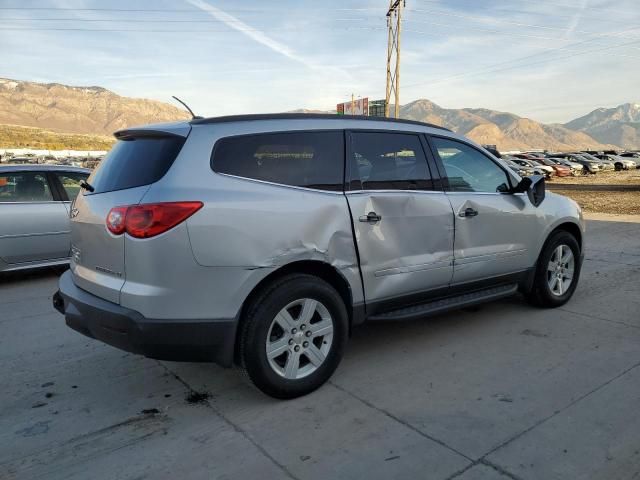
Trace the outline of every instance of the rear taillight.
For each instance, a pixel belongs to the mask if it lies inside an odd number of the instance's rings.
[[[125,220],[127,211],[127,207],[122,206],[118,207],[115,207],[110,210],[107,216],[106,223],[108,230],[115,235],[122,235],[125,231]]]
[[[203,206],[203,202],[167,202],[163,203],[147,204],[115,207],[110,210],[106,222],[108,230],[115,235],[126,233],[135,238],[149,238],[167,231],[187,219]]]

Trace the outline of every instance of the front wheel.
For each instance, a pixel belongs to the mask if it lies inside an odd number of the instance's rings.
[[[242,326],[240,342],[240,355],[243,368],[254,385],[267,395],[282,399],[294,398],[312,392],[328,380],[340,362],[348,338],[348,318],[346,308],[341,297],[333,287],[321,279],[307,274],[295,274],[283,277],[266,287],[248,307]]]
[[[528,295],[529,301],[536,305],[549,308],[561,306],[569,300],[577,287],[581,266],[580,246],[574,236],[565,231],[556,231],[547,241],[539,258],[532,288]]]

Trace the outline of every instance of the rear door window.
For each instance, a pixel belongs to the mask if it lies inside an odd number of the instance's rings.
[[[324,190],[339,191],[343,190],[344,160],[343,131],[317,131],[315,132],[284,132],[247,135],[223,138],[217,142],[212,155],[212,167],[214,172],[280,184]]]
[[[351,158],[351,188],[369,190],[383,189],[400,190],[424,190],[433,188],[431,177],[426,157],[419,136],[415,134],[377,132],[352,132],[350,136]]]
[[[12,173],[0,174],[0,203],[5,202],[46,202],[53,201],[53,197],[46,177],[43,173],[37,172],[14,172]]]
[[[148,137],[135,137],[122,139],[118,141],[90,177],[89,182],[95,189],[94,194],[126,189],[147,185],[155,182],[164,176],[178,155],[186,139],[178,136],[150,136]]]
[[[88,175],[87,173],[72,172],[54,172],[60,182],[65,191],[67,195],[68,200],[72,201],[76,198],[81,188],[80,184],[82,181],[87,179]]]

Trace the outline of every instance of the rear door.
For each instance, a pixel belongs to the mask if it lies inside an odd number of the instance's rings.
[[[428,290],[447,289],[452,276],[453,215],[450,203],[441,189],[435,189],[420,134],[397,132],[350,131],[348,135],[348,197],[359,254],[368,314],[390,308],[395,301],[419,300]]]
[[[538,211],[524,194],[507,194],[511,180],[506,168],[472,145],[448,137],[430,136],[429,140],[440,169],[446,178],[445,187],[455,215],[454,272],[452,285],[519,272],[533,266],[537,252],[530,251],[530,247],[538,237],[542,221],[538,216]]]
[[[61,259],[69,257],[69,221],[67,211],[51,186],[46,173],[38,171],[20,171],[9,173],[0,173],[0,259],[9,264],[16,264]]]
[[[179,153],[185,141],[185,136],[171,133],[145,130],[121,134],[117,143],[88,179],[88,183],[94,187],[93,192],[83,190],[78,195],[71,209],[72,226],[71,243],[71,267],[76,285],[87,291],[112,302],[119,303],[121,290],[126,278],[124,243],[124,235],[115,236],[106,229],[106,219],[112,207],[138,204],[141,200],[151,184],[163,177],[171,166]]]

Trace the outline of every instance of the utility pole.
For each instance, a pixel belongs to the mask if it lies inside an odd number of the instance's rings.
[[[400,58],[401,13],[406,0],[390,0],[389,8],[386,15],[387,19],[388,35],[387,64],[386,91],[385,117],[389,117],[389,105],[392,94],[394,97],[394,117],[399,118],[399,102]],[[392,70],[392,63],[396,63],[395,64]]]

